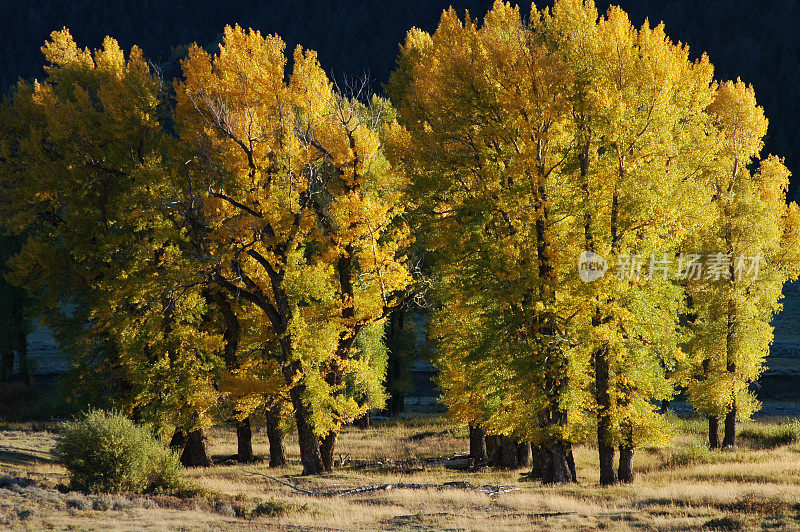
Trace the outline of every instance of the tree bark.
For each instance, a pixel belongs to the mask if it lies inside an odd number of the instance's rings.
[[[616,484],[617,480],[617,476],[614,466],[615,450],[613,446],[605,444],[598,444],[600,473],[600,484],[604,486],[608,486]],[[598,428],[598,434],[601,432]]]
[[[335,445],[337,437],[337,433],[331,430],[326,436],[321,439],[320,446],[320,451],[323,464],[325,471],[333,471]]]
[[[213,463],[207,451],[206,440],[202,430],[198,429],[190,432],[186,435],[185,445],[180,456],[181,463],[186,467],[210,467]]]
[[[573,451],[571,445],[567,453],[567,462],[573,483],[578,483],[576,469]]]
[[[530,443],[525,442],[517,444],[517,467],[522,468],[526,468],[531,466],[532,456],[532,451]]]
[[[512,470],[517,468],[517,444],[510,436],[500,436],[500,468]]]
[[[610,441],[610,420],[608,411],[611,403],[609,389],[609,373],[608,346],[603,346],[595,352],[594,361],[595,368],[596,398],[599,409],[597,416],[597,433],[600,473],[600,485],[609,486],[615,484],[617,480],[614,464],[615,451]],[[592,322],[600,321],[596,319]]]
[[[719,449],[719,418],[716,416],[708,416],[708,422],[709,430],[708,428],[709,448],[712,449]]]
[[[275,406],[267,411],[266,416],[266,427],[269,446],[270,459],[269,464],[270,467],[285,467],[287,463],[285,452],[284,435],[280,428],[280,419]]]
[[[236,420],[237,444],[237,462],[252,462],[254,459],[252,444],[252,437],[251,420],[249,416],[240,421]]]
[[[490,467],[501,467],[501,447],[500,436],[494,435],[487,435],[485,438],[487,453],[487,462]]]
[[[736,403],[734,400],[731,410],[726,414],[725,418],[724,429],[723,448],[733,448],[736,444],[736,420],[737,410]]]
[[[567,450],[563,444],[557,444],[546,448],[540,449],[542,467],[542,484],[566,484],[575,482],[575,478],[571,470]]]
[[[543,477],[544,465],[543,458],[544,460],[544,453],[541,447],[537,446],[532,446],[532,456],[531,463],[532,461],[530,476],[531,478],[540,479]]]
[[[469,425],[470,456],[471,462],[474,467],[485,465],[488,463],[488,457],[485,430],[483,428],[477,425]]]
[[[728,315],[726,337],[726,369],[735,379],[737,370],[735,341],[737,323],[736,320],[736,305],[734,299],[729,299],[728,304]],[[725,415],[724,427],[723,448],[734,448],[736,441],[736,420],[737,408],[736,399],[734,396],[730,411]],[[732,282],[736,282],[735,272],[731,264],[730,271]]]
[[[176,429],[174,432],[169,444],[169,447],[179,454],[181,454],[183,450],[186,443],[186,433],[180,429]]]
[[[289,393],[293,409],[298,432],[298,439],[301,461],[303,468],[302,475],[310,475],[322,473],[324,469],[320,448],[320,441],[313,429],[310,410],[303,400],[303,393],[306,386],[301,382],[292,387]],[[286,378],[286,382],[292,382],[294,372],[291,366],[285,366],[284,373],[290,373]]]
[[[621,445],[619,449],[620,453],[619,461],[618,478],[620,482],[627,483],[633,482],[634,478],[634,472],[632,464],[634,453],[633,447],[629,445]]]

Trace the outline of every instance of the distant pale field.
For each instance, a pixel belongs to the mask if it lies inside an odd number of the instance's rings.
[[[190,498],[123,496],[104,497],[55,491],[56,486],[66,483],[65,470],[52,463],[51,451],[56,437],[52,433],[32,430],[30,425],[4,426],[0,434],[0,529],[159,530],[261,530],[265,529],[374,530],[439,530],[634,529],[692,530],[704,526],[721,529],[800,529],[800,446],[796,443],[766,449],[762,440],[741,438],[740,448],[731,452],[709,452],[703,447],[702,420],[675,420],[676,434],[674,446],[637,451],[635,463],[638,474],[635,484],[607,489],[597,486],[596,450],[589,445],[576,448],[579,486],[547,487],[521,478],[523,471],[461,472],[426,463],[425,458],[446,457],[467,451],[466,429],[439,417],[422,420],[391,421],[368,429],[346,428],[338,444],[343,457],[350,454],[350,464],[321,477],[301,477],[299,464],[275,471],[262,463],[226,466],[226,458],[236,451],[233,431],[218,428],[211,431],[211,449],[219,466],[187,471],[187,477],[204,490]],[[306,495],[262,475],[267,474],[302,489],[324,492],[377,484],[430,484],[426,489],[396,489],[333,497]],[[516,490],[492,496],[476,490],[484,485],[511,486]],[[743,424],[742,428],[758,431],[786,420],[769,419]],[[260,501],[279,515],[252,517],[252,511]],[[266,454],[266,437],[258,431],[253,439],[257,453]],[[286,441],[290,460],[297,461],[296,440],[291,437]],[[453,489],[446,482],[467,482]]]

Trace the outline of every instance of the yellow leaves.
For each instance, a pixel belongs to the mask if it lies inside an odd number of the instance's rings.
[[[294,52],[294,65],[289,84],[292,92],[295,104],[304,111],[306,119],[311,126],[317,127],[325,114],[330,112],[330,107],[333,97],[332,85],[318,62],[316,52],[311,50],[304,50],[299,45]]]
[[[220,391],[239,399],[249,395],[266,396],[277,396],[287,388],[282,375],[279,373],[279,368],[275,367],[272,371],[266,372],[264,376],[255,375],[249,371],[245,370],[237,370],[223,374],[220,384]]]
[[[97,69],[101,72],[118,78],[122,76],[126,66],[123,52],[120,48],[116,40],[107,36],[103,42],[102,49],[96,51],[94,58]]]
[[[50,33],[50,40],[45,43],[41,49],[46,59],[51,65],[49,68],[56,66],[67,66],[72,65],[87,68],[91,68],[94,66],[89,49],[79,49],[73,39],[68,29],[64,28],[61,30]]]
[[[785,205],[785,199],[791,173],[785,165],[783,159],[775,156],[770,156],[761,161],[755,179],[761,193],[762,200],[768,204],[772,209],[783,209]]]
[[[724,141],[727,148],[727,156],[743,165],[747,164],[751,158],[757,156],[763,145],[763,138],[767,131],[768,121],[765,116],[763,108],[757,105],[753,87],[738,79],[734,81],[726,81],[719,86],[714,100],[708,109],[724,136]]]

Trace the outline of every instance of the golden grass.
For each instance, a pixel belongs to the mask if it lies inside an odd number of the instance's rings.
[[[633,485],[602,488],[597,484],[596,449],[583,445],[574,450],[580,485],[556,488],[521,479],[521,471],[462,472],[426,465],[425,458],[449,456],[467,451],[466,431],[441,417],[419,420],[389,421],[367,429],[347,428],[339,438],[339,452],[350,455],[354,465],[317,477],[301,477],[295,440],[290,436],[286,444],[292,466],[272,470],[261,462],[247,465],[229,464],[225,460],[235,452],[235,436],[230,429],[216,428],[210,431],[211,450],[219,466],[187,470],[186,477],[204,491],[189,500],[155,496],[145,508],[140,497],[124,508],[103,510],[79,509],[39,494],[0,489],[0,528],[22,529],[165,530],[236,530],[289,529],[364,530],[425,530],[636,529],[691,530],[707,525],[722,528],[800,529],[800,455],[797,443],[766,449],[742,439],[742,446],[733,452],[709,452],[702,448],[701,422],[675,419],[678,435],[672,447],[637,450],[635,461],[638,476]],[[29,480],[33,486],[49,489],[66,483],[65,471],[50,460],[55,435],[21,426],[19,430],[0,431],[0,475]],[[308,490],[329,491],[367,485],[399,482],[438,485],[463,480],[473,485],[516,485],[518,490],[493,496],[470,489],[396,489],[335,497],[308,496],[262,476],[267,474]],[[266,455],[267,443],[264,434],[257,430],[253,437],[256,451]],[[268,511],[255,517],[253,510],[260,501]],[[414,463],[414,468],[391,468],[393,462]],[[384,464],[362,467],[367,460]],[[757,422],[749,427],[762,428]]]

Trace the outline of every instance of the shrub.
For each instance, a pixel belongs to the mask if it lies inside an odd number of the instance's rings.
[[[744,428],[739,432],[739,436],[767,448],[772,448],[784,445],[788,445],[800,441],[800,420],[793,420],[793,421],[781,424],[756,425]]]
[[[99,410],[92,410],[82,416],[78,421],[64,424],[55,449],[57,460],[68,470],[72,488],[83,491],[111,493],[125,491],[138,493],[171,490],[180,487],[181,466],[176,454],[156,439],[148,428],[137,424],[117,413],[111,413]]]
[[[307,504],[299,505],[283,500],[271,499],[268,501],[258,503],[252,513],[255,516],[261,516],[278,517],[297,512],[305,511],[308,507]]]

